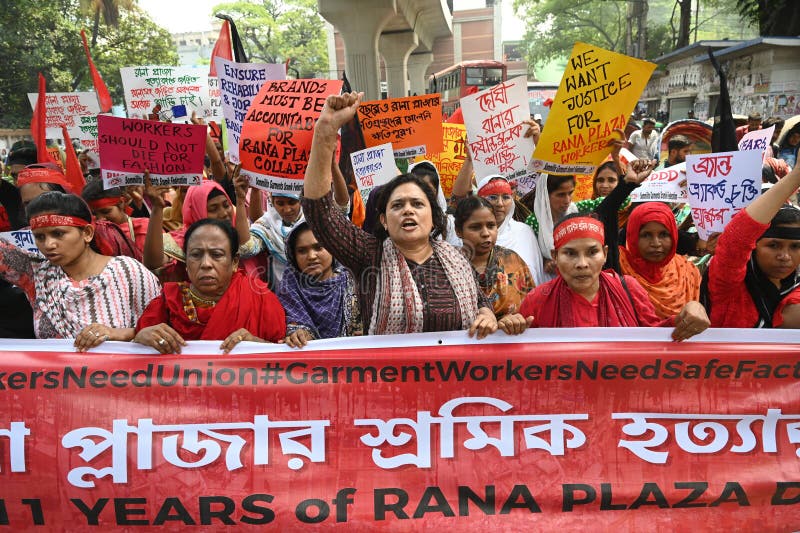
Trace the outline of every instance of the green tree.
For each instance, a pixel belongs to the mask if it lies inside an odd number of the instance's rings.
[[[121,67],[152,64],[167,65],[177,65],[179,60],[175,46],[168,31],[154,23],[147,14],[137,7],[122,12],[117,26],[101,26],[97,46],[92,49],[92,56],[98,69],[101,73],[115,102],[122,103],[123,97],[123,89],[120,72]],[[91,89],[91,82],[87,73],[83,78],[83,87]],[[88,67],[84,57],[79,67],[88,73]]]
[[[759,34],[765,36],[793,36],[800,35],[800,11],[797,0],[737,0],[737,7],[742,18],[759,28]]]
[[[623,1],[588,0],[579,2],[572,0],[514,0],[515,11],[526,21],[527,30],[523,39],[529,65],[546,62],[569,54],[575,42],[580,41],[599,46],[611,50],[623,52],[625,45],[625,32],[627,7]]]
[[[317,13],[317,0],[242,0],[215,5],[212,12],[230,15],[236,24],[249,60],[255,62],[282,63],[291,58],[293,68],[297,69],[299,76],[305,78],[313,77],[328,70],[327,46],[323,18]]]
[[[81,28],[89,28],[93,22],[93,15],[82,11],[79,0],[26,0],[26,2],[8,2],[0,12],[0,25],[3,37],[0,41],[0,55],[4,63],[0,73],[0,128],[28,128],[32,113],[26,93],[36,91],[38,72],[42,73],[47,80],[47,92],[68,92],[73,90],[93,90],[79,35]],[[119,67],[151,63],[176,64],[178,57],[168,32],[153,23],[141,10],[135,8],[120,11],[118,27],[101,25],[98,30],[97,44],[91,49],[93,57],[116,103],[122,103],[122,90]]]
[[[83,13],[93,17],[93,21],[90,42],[92,47],[96,44],[99,32],[101,16],[105,25],[114,27],[118,26],[121,10],[130,9],[135,5],[135,0],[80,0],[80,6]]]

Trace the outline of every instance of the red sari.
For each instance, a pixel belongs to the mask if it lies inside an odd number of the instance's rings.
[[[625,280],[630,296],[625,290],[618,275],[609,270],[600,273],[600,289],[592,302],[572,291],[561,276],[535,288],[523,301],[520,312],[525,318],[531,316],[535,319],[531,327],[545,327],[549,328],[568,327],[653,327],[674,325],[674,316],[663,319],[658,318],[646,292],[634,278],[625,275]]]
[[[240,328],[246,328],[252,335],[271,342],[276,342],[285,337],[286,326],[284,310],[276,296],[268,288],[266,284],[255,278],[249,278],[239,270],[233,274],[230,285],[223,296],[213,308],[196,307],[186,293],[187,283],[164,283],[162,295],[151,301],[137,323],[136,331],[165,322],[176,331],[186,340],[223,340]]]

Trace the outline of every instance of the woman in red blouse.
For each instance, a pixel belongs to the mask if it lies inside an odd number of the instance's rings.
[[[555,279],[537,287],[523,301],[520,312],[527,319],[533,319],[532,327],[614,327],[675,326],[672,335],[673,340],[685,340],[705,330],[710,323],[701,303],[694,301],[687,302],[678,315],[662,319],[658,318],[646,292],[634,278],[629,276],[620,276],[611,270],[602,271],[608,249],[605,244],[603,224],[594,218],[582,216],[571,216],[559,223],[554,230],[554,258],[558,272]]]
[[[800,328],[800,276],[797,271],[800,264],[800,210],[784,202],[800,187],[800,164],[781,179],[766,192],[733,217],[719,238],[714,257],[708,268],[707,303],[709,307],[713,327],[760,328]]]

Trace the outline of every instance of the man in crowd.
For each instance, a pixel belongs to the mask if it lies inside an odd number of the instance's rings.
[[[760,130],[762,126],[762,117],[760,113],[755,112],[748,115],[748,121],[746,125],[741,126],[736,129],[737,142],[742,139],[745,134],[750,132]]]
[[[630,134],[629,141],[632,153],[639,159],[654,159],[657,157],[658,145],[657,147],[658,136],[655,132],[655,120],[651,118],[644,118],[641,130],[637,130]]]
[[[664,168],[685,162],[686,156],[691,154],[692,143],[688,138],[683,135],[675,135],[668,141],[668,158],[663,163]]]

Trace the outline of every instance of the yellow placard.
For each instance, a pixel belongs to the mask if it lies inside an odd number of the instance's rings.
[[[462,165],[466,157],[465,138],[466,140],[466,129],[464,124],[452,123],[442,123],[442,127],[443,151],[429,154],[415,158],[415,162],[419,162],[424,160],[428,160],[434,164],[439,172],[440,178],[440,183],[446,198],[449,198],[452,192],[453,184]]]
[[[596,168],[611,151],[608,141],[619,136],[613,132],[615,128],[624,129],[633,110],[656,65],[649,62],[606,50],[589,44],[578,42],[574,47],[538,144],[534,153],[533,169],[553,174],[592,174]]]

